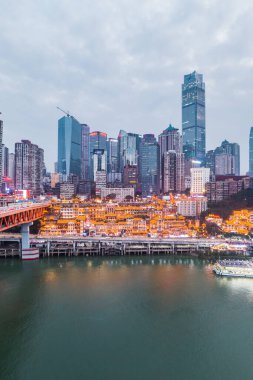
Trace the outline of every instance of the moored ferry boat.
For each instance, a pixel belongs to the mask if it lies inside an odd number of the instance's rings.
[[[253,278],[253,261],[249,260],[220,260],[213,266],[213,270],[217,275],[221,276],[234,277],[238,277]]]

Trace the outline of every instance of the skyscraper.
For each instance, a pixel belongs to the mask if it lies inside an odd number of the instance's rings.
[[[161,169],[160,174],[160,188],[164,193],[164,175],[166,171],[166,176],[167,176],[168,172],[166,168],[165,170],[164,163],[165,152],[166,153],[172,151],[178,153],[182,153],[182,149],[181,138],[179,131],[176,127],[175,129],[171,124],[159,135],[158,139],[160,147],[160,165]],[[167,181],[168,177],[167,177],[166,181]],[[168,187],[166,184],[166,188]],[[168,189],[166,192],[169,191]]]
[[[139,172],[139,176],[142,189],[142,195],[145,196],[155,194],[159,194],[160,192],[160,149],[159,145],[156,140],[154,134],[145,134],[142,139],[140,146],[139,164],[140,164]]]
[[[9,176],[12,180],[14,183],[15,173],[15,154],[13,153],[9,153],[8,162],[8,166],[9,172],[8,174]]]
[[[177,153],[181,153],[182,149],[181,144],[181,139],[179,131],[176,127],[175,129],[171,124],[159,135],[158,139],[160,147],[160,153],[161,157],[166,152],[170,150],[176,151]]]
[[[28,140],[23,140],[19,143],[15,143],[15,188],[18,190],[22,189],[31,191],[33,195],[40,195],[43,189],[43,171],[45,170],[44,159],[44,151],[35,144],[33,144]]]
[[[138,166],[138,162],[139,148],[141,139],[139,135],[137,134],[132,133],[128,133],[123,130],[120,130],[118,137],[118,170],[120,173],[124,173],[123,172],[124,167],[128,165],[133,166]]]
[[[199,160],[203,165],[205,157],[205,144],[206,146],[205,137],[206,132],[205,129],[205,84],[203,81],[203,76],[195,71],[192,73],[184,76],[184,82],[182,85],[182,123],[183,145],[183,150],[186,160]]]
[[[58,120],[58,172],[62,174],[67,176],[74,175],[80,178],[81,176],[81,165],[82,151],[81,147],[82,143],[82,128],[80,123],[72,116],[65,116]]]
[[[9,163],[9,150],[3,143],[2,145],[2,176],[4,177],[8,177],[9,173],[9,167],[8,169]]]
[[[3,138],[3,122],[4,121],[0,120],[0,190],[2,187],[2,180],[3,172],[2,174],[3,158],[2,146]]]
[[[210,154],[214,163],[214,175],[240,175],[240,148],[239,144],[235,143],[229,143],[226,139],[220,144],[222,145],[218,147],[213,151],[208,151],[206,158],[209,158],[205,165],[211,169],[210,162]],[[208,152],[214,152],[211,154]]]
[[[210,172],[212,176],[213,175],[215,174],[215,151],[213,150],[209,150],[208,152],[207,150],[205,161],[205,166],[206,168],[210,168]]]
[[[106,167],[107,159],[106,155],[107,141],[107,134],[103,132],[98,131],[94,131],[89,134],[90,152],[90,178],[93,182],[95,180],[94,173],[96,173],[96,171],[105,170],[106,172]],[[95,160],[97,162],[94,162],[94,158]]]
[[[82,143],[81,144],[81,176],[82,180],[89,180],[90,168],[90,146],[89,141],[90,127],[86,124],[81,124]]]
[[[107,134],[103,132],[99,131],[93,131],[95,132],[91,132],[89,136],[90,136],[90,153],[92,156],[94,149],[102,149],[106,151]]]
[[[253,128],[252,126],[250,130],[249,141],[249,175],[253,177]]]
[[[178,153],[172,150],[169,150],[163,154],[162,169],[162,189],[163,193],[174,192],[183,192],[185,189],[184,165],[184,153]]]
[[[222,153],[215,155],[215,175],[229,175],[234,174],[235,159],[233,155],[229,153]]]
[[[116,173],[118,169],[118,140],[113,138],[109,138],[107,142],[107,173]]]

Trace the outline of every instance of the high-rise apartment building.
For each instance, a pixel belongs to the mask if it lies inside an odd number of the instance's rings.
[[[205,156],[206,136],[205,113],[205,84],[203,81],[203,76],[195,71],[192,73],[184,76],[184,82],[182,85],[182,124],[183,146],[183,150],[186,160],[197,160],[204,164]]]
[[[156,140],[155,136],[152,134],[145,134],[142,139],[140,144],[139,165],[139,177],[142,189],[142,196],[145,196],[155,194],[159,194],[160,192],[160,149],[159,145]]]
[[[45,171],[44,158],[44,151],[35,144],[33,144],[28,140],[23,140],[19,143],[15,143],[15,187],[18,191],[22,189],[31,191],[33,195],[40,195],[43,190],[43,172]]]
[[[249,174],[252,178],[253,176],[253,128],[252,126],[250,130],[249,141]]]
[[[14,183],[15,175],[15,154],[13,153],[9,153],[8,160],[8,168],[9,170],[8,175],[12,180]]]
[[[215,203],[223,200],[228,198],[237,193],[250,187],[250,178],[247,176],[221,175],[220,177],[219,175],[214,178],[216,179],[206,183],[206,194],[209,202]]]
[[[64,175],[69,176],[74,175],[80,178],[81,176],[81,170],[82,148],[82,127],[80,123],[72,116],[65,116],[58,120],[58,172]]]
[[[106,188],[106,181],[107,177],[105,169],[100,171],[96,171],[95,176],[95,192],[96,196],[101,197],[101,190],[102,188]]]
[[[191,194],[195,195],[199,194],[200,195],[204,194],[206,190],[205,187],[206,183],[209,182],[210,178],[210,168],[191,168]]]
[[[136,165],[125,165],[123,171],[123,183],[124,187],[133,187],[137,192],[138,186],[138,166]]]
[[[184,165],[184,153],[178,153],[175,151],[171,150],[163,154],[162,177],[162,190],[164,194],[171,192],[183,192],[185,189]]]

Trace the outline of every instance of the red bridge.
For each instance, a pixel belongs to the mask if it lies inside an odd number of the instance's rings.
[[[5,207],[0,207],[0,232],[1,232],[16,226],[25,224],[30,223],[42,217],[50,204],[49,202],[45,203],[36,203],[28,204],[26,203],[10,205]]]
[[[47,208],[49,207],[50,203],[35,203],[31,204],[23,203],[22,204],[12,205],[5,207],[0,207],[0,232],[7,230],[10,228],[35,221],[36,220],[42,218]]]
[[[29,228],[35,220],[39,219],[43,216],[47,209],[50,205],[50,201],[46,203],[33,203],[11,204],[6,207],[0,207],[0,232],[4,231],[8,229],[19,225],[21,226],[22,246],[22,259],[26,260],[37,259],[39,258],[39,249],[30,249],[29,234]]]

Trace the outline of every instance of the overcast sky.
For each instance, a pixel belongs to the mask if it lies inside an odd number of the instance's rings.
[[[253,3],[249,0],[100,0],[1,0],[0,38],[0,109],[4,123],[4,142],[13,152],[15,142],[21,139],[28,139],[44,148],[47,167],[51,171],[57,158],[57,120],[64,115],[55,106],[68,110],[80,121],[89,124],[92,130],[106,131],[110,137],[117,137],[120,128],[130,132],[158,134],[171,123],[181,131],[181,86],[184,74],[197,70],[204,75],[206,86],[206,120],[207,150],[216,147],[224,138],[241,145],[241,169],[243,174],[248,168],[248,137],[250,127],[253,123]]]

